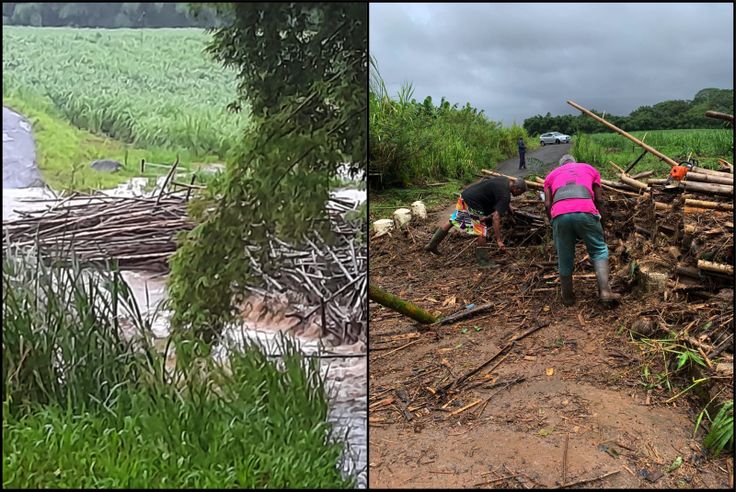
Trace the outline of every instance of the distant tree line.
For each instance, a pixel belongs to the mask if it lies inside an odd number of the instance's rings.
[[[704,113],[709,110],[733,114],[734,106],[734,94],[732,89],[723,89],[707,88],[698,92],[692,100],[670,100],[661,102],[651,106],[641,106],[626,116],[611,115],[592,109],[590,110],[625,131],[705,128],[723,128],[726,123],[706,117]],[[551,131],[558,131],[566,134],[583,133],[595,133],[605,131],[606,127],[584,114],[552,116],[549,111],[545,116],[539,115],[524,120],[523,126],[531,136]]]
[[[195,15],[190,3],[32,3],[7,2],[2,4],[3,14],[3,25],[12,25],[54,27],[123,28],[191,27],[218,27],[222,25],[214,10],[204,5],[199,4]]]

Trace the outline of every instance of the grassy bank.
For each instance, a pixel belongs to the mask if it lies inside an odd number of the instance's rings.
[[[279,352],[286,355],[278,363],[253,347],[230,352],[224,365],[214,361],[207,347],[179,334],[167,349],[177,355],[173,365],[151,345],[151,320],[140,314],[129,288],[116,273],[83,274],[79,268],[64,269],[36,264],[34,256],[3,255],[3,486],[14,488],[150,488],[246,488],[343,487],[353,485],[342,477],[338,467],[343,445],[330,439],[327,398],[316,360],[307,363],[285,339]]]
[[[140,162],[142,158],[149,162],[171,165],[175,160],[177,155],[176,151],[159,148],[140,148],[75,127],[63,118],[54,107],[38,97],[26,94],[25,98],[14,96],[3,98],[3,105],[26,117],[33,127],[33,136],[36,146],[36,161],[44,181],[55,190],[72,190],[83,191],[113,187],[133,177],[140,176]],[[219,160],[216,155],[198,156],[184,149],[179,153],[180,163],[179,170],[197,169],[195,164],[215,162]],[[124,164],[124,169],[114,173],[97,172],[89,167],[90,163],[98,159],[114,159]],[[149,166],[143,176],[155,177],[168,172],[165,168]]]
[[[729,129],[701,129],[699,130],[664,130],[631,132],[632,135],[657,149],[664,154],[678,161],[684,160],[689,156],[698,160],[702,167],[718,168],[718,157],[731,162],[733,153],[733,131]],[[612,161],[624,169],[644,152],[642,148],[620,135],[611,132],[603,133],[576,136],[573,140],[572,153],[578,161],[589,163],[597,167],[604,177],[612,178],[618,175],[608,161]],[[656,177],[666,177],[669,173],[670,166],[647,153],[633,169],[630,173],[653,170]]]

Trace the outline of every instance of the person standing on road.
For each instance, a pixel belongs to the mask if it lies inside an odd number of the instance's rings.
[[[526,169],[525,155],[526,149],[523,137],[519,137],[518,142],[519,157],[520,157],[519,169]]]
[[[575,244],[578,237],[584,241],[591,261],[594,267],[597,280],[599,297],[604,302],[619,301],[620,295],[612,292],[609,285],[609,273],[608,250],[603,233],[601,218],[604,202],[602,194],[600,173],[593,167],[584,163],[577,163],[573,156],[565,154],[559,161],[559,166],[548,174],[544,182],[545,208],[552,225],[554,242],[558,257],[558,267],[561,286],[561,294],[563,305],[570,306],[575,303],[572,277],[574,264]]]
[[[442,227],[438,228],[430,242],[424,247],[425,251],[440,255],[437,246],[447,235],[453,226],[470,235],[478,236],[478,246],[475,251],[476,259],[481,266],[491,266],[486,249],[488,230],[487,223],[491,221],[495,235],[497,245],[501,251],[505,253],[505,246],[501,235],[500,222],[501,216],[511,210],[510,203],[511,195],[518,196],[527,190],[527,186],[523,178],[517,178],[512,184],[507,177],[492,177],[466,188],[458,199],[455,211],[450,218],[448,223]]]

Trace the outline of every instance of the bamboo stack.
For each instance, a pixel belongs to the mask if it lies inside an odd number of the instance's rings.
[[[100,264],[116,263],[121,270],[168,272],[168,259],[177,249],[177,234],[193,229],[194,225],[187,217],[187,197],[180,193],[160,193],[156,196],[134,198],[98,195],[86,196],[74,195],[52,204],[45,210],[24,213],[22,218],[3,224],[4,247],[37,247],[40,254],[53,260],[68,261],[71,257],[83,264]],[[326,205],[326,213],[335,237],[327,239],[315,232],[303,238],[300,245],[290,245],[272,236],[269,241],[269,265],[260,265],[250,252],[255,249],[247,248],[255,272],[261,275],[264,288],[252,287],[252,291],[265,296],[283,294],[294,304],[300,304],[303,319],[316,317],[321,323],[323,335],[331,334],[338,342],[349,343],[367,339],[367,247],[360,234],[367,238],[367,223],[363,218],[349,219],[348,213],[357,209],[360,204],[344,199],[331,198]]]

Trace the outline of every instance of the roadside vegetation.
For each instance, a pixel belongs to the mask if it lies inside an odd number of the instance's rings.
[[[530,140],[522,127],[503,128],[500,123],[489,120],[484,113],[468,103],[462,107],[443,99],[436,106],[431,97],[426,97],[421,104],[413,98],[413,88],[410,83],[402,86],[395,98],[390,96],[373,60],[372,66],[369,98],[370,137],[369,179],[372,190],[388,188],[404,188],[420,186],[439,181],[454,180],[471,181],[482,168],[494,169],[497,163],[517,154],[517,139],[522,136],[530,150],[539,144]]]
[[[269,357],[254,346],[229,351],[224,363],[215,362],[210,348],[183,334],[173,335],[163,354],[152,346],[151,317],[141,313],[127,284],[116,271],[84,271],[75,265],[69,268],[40,264],[34,255],[14,253],[3,255],[3,486],[13,488],[186,488],[319,487],[338,488],[352,485],[340,475],[339,465],[343,444],[331,438],[327,421],[327,395],[316,363],[306,362],[286,338],[277,351],[285,355],[280,362]]]
[[[171,164],[177,155],[187,164],[222,158],[229,163],[224,173],[213,178],[190,214],[199,223],[172,258],[168,289],[173,331],[162,354],[152,338],[153,316],[141,313],[130,290],[113,268],[97,271],[53,263],[31,251],[15,252],[7,244],[3,256],[3,486],[14,488],[60,487],[81,488],[347,488],[357,482],[340,471],[346,444],[327,420],[329,398],[316,359],[306,358],[285,337],[270,357],[257,344],[230,350],[220,359],[224,330],[240,323],[234,305],[245,298],[249,286],[263,286],[263,272],[251,268],[249,244],[268,254],[270,240],[298,241],[309,231],[328,231],[323,209],[333,186],[365,173],[367,148],[365,80],[367,60],[367,6],[360,4],[219,4],[213,7],[228,22],[208,37],[202,30],[98,30],[3,28],[4,103],[32,119],[44,178],[64,188],[107,186],[137,173],[140,158]],[[95,157],[127,161],[125,170],[113,176],[91,174],[86,167]],[[281,44],[261,35],[261,30],[290,33]],[[227,106],[235,100],[240,113],[227,113]],[[211,210],[201,210],[207,200],[214,202]]]

